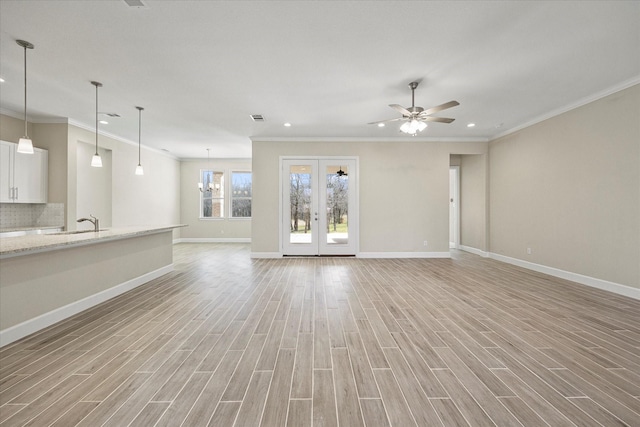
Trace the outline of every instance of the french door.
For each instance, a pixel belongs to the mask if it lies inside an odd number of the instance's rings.
[[[357,251],[357,221],[358,217],[357,204],[357,163],[355,158],[310,158],[292,159],[282,159],[282,251],[283,255],[355,255]]]

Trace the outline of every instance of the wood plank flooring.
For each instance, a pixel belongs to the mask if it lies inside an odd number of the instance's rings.
[[[453,253],[453,259],[385,259],[321,258],[249,259],[249,244],[179,244],[174,246],[175,271],[0,350],[0,426],[368,426],[640,426],[640,301],[627,298],[465,253]]]

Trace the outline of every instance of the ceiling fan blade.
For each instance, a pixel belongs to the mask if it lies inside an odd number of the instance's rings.
[[[424,117],[420,116],[419,120],[423,121],[436,122],[446,123],[450,123],[454,121],[456,119],[448,118],[436,117],[430,116],[426,116]]]
[[[403,115],[410,116],[413,114],[408,110],[400,105],[396,104],[391,104],[388,106],[402,113]]]
[[[375,124],[392,122],[396,121],[407,120],[407,118],[405,117],[399,117],[401,118],[397,118],[385,120],[373,122],[367,123],[370,124]]]
[[[460,104],[458,102],[454,100],[428,109],[420,113],[421,116],[431,115],[431,114],[450,108],[451,108],[456,106]]]

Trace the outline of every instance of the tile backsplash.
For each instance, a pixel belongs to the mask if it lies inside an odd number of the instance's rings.
[[[64,203],[32,204],[4,203],[0,203],[0,229],[11,229],[23,227],[37,227],[64,226]]]

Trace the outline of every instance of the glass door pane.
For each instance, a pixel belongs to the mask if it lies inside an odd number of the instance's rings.
[[[312,216],[312,192],[314,189],[312,185],[312,171],[310,166],[306,165],[289,165],[289,205],[290,213],[289,236],[289,243],[294,244],[310,244],[313,239],[313,231],[311,226]]]
[[[349,240],[348,224],[349,186],[349,167],[340,165],[329,165],[325,167],[326,190],[326,243],[329,245],[343,244],[348,244]]]

